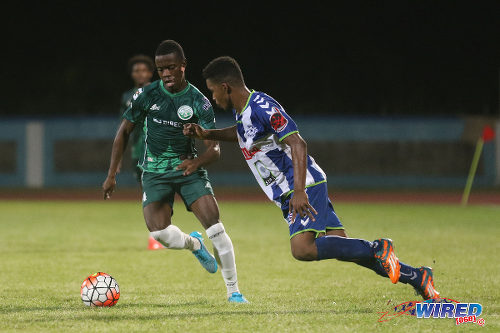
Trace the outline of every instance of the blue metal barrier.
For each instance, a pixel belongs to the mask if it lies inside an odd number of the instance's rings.
[[[392,142],[396,141],[421,142],[427,141],[448,142],[459,142],[464,132],[465,122],[459,118],[439,118],[435,119],[421,118],[358,118],[336,117],[295,117],[301,134],[308,142],[322,141],[341,142],[345,141],[356,142]],[[100,186],[106,175],[107,169],[100,172],[57,172],[54,165],[54,145],[58,140],[85,139],[93,140],[97,139],[112,140],[119,124],[115,117],[83,117],[81,118],[59,118],[34,120],[43,124],[43,160],[39,162],[43,168],[42,185],[48,187],[70,187],[83,186],[87,187]],[[465,177],[425,177],[408,175],[386,176],[344,175],[328,174],[330,185],[358,187],[414,187],[419,186],[442,187],[462,187],[465,182]],[[14,141],[16,145],[16,172],[0,173],[0,187],[21,187],[26,186],[27,143],[27,124],[33,121],[24,119],[2,119],[0,123],[0,141]],[[218,172],[216,164],[210,171],[210,177],[216,185],[246,186],[256,184],[248,169],[229,172]],[[493,186],[496,175],[495,148],[494,143],[487,143],[483,152],[482,159],[484,167],[483,174],[476,179],[475,186]],[[120,185],[131,186],[135,184],[135,180],[130,173],[119,174]],[[232,117],[218,116],[217,127],[233,126]]]

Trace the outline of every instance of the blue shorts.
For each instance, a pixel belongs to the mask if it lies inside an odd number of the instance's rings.
[[[312,222],[308,216],[304,218],[296,216],[294,224],[291,222],[292,214],[289,214],[289,202],[293,195],[293,193],[283,200],[282,205],[282,212],[285,219],[289,226],[290,238],[300,233],[308,231],[316,232],[316,236],[320,233],[324,233],[329,230],[336,229],[344,229],[333,208],[333,206],[328,196],[328,191],[326,182],[314,186],[306,188],[306,193],[308,197],[310,205],[319,213],[315,217],[316,221]]]

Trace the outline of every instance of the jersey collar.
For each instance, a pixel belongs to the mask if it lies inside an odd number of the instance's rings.
[[[177,97],[183,95],[190,89],[191,85],[188,80],[187,82],[187,86],[181,91],[176,93],[172,93],[170,92],[164,87],[162,79],[158,80],[160,88],[160,90],[164,92],[166,94],[171,97]]]
[[[244,106],[239,114],[241,115],[245,110],[248,106],[249,103],[252,96],[255,92],[255,90],[251,90],[251,92],[246,102],[245,106]]]

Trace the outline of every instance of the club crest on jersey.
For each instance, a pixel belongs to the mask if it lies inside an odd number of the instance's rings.
[[[178,117],[183,120],[187,120],[191,118],[193,116],[194,112],[192,108],[190,106],[186,105],[182,105],[177,111]]]
[[[270,118],[270,122],[271,126],[276,132],[280,132],[286,128],[288,122],[286,118],[282,115],[278,108],[274,107],[272,107],[273,113]]]
[[[254,126],[249,126],[245,131],[245,136],[250,139],[253,139],[257,133],[259,129]]]

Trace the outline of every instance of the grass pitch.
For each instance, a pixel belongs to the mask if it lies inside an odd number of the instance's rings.
[[[453,319],[418,319],[408,316],[402,316],[385,323],[379,323],[380,312],[390,311],[391,306],[418,299],[410,286],[401,284],[394,285],[370,271],[353,264],[333,260],[307,263],[294,260],[290,254],[287,227],[278,209],[271,202],[255,203],[233,202],[220,204],[222,219],[235,247],[240,289],[252,304],[243,305],[227,304],[221,273],[207,274],[188,251],[161,250],[147,251],[147,234],[139,202],[9,202],[0,202],[0,330],[63,331],[81,331],[246,332],[409,331],[456,331],[473,330],[500,331],[500,257],[500,208],[493,206],[473,206],[465,208],[447,205],[336,204],[336,209],[350,236],[372,240],[383,236],[394,239],[397,254],[402,261],[415,266],[428,265],[434,267],[436,286],[442,296],[465,302],[477,302],[483,305],[484,328],[472,323],[456,327]],[[80,299],[79,288],[84,278],[98,270],[112,275],[120,284],[121,298],[114,308],[87,308]],[[193,215],[185,211],[181,202],[177,201],[173,221],[185,232],[202,229]]]

